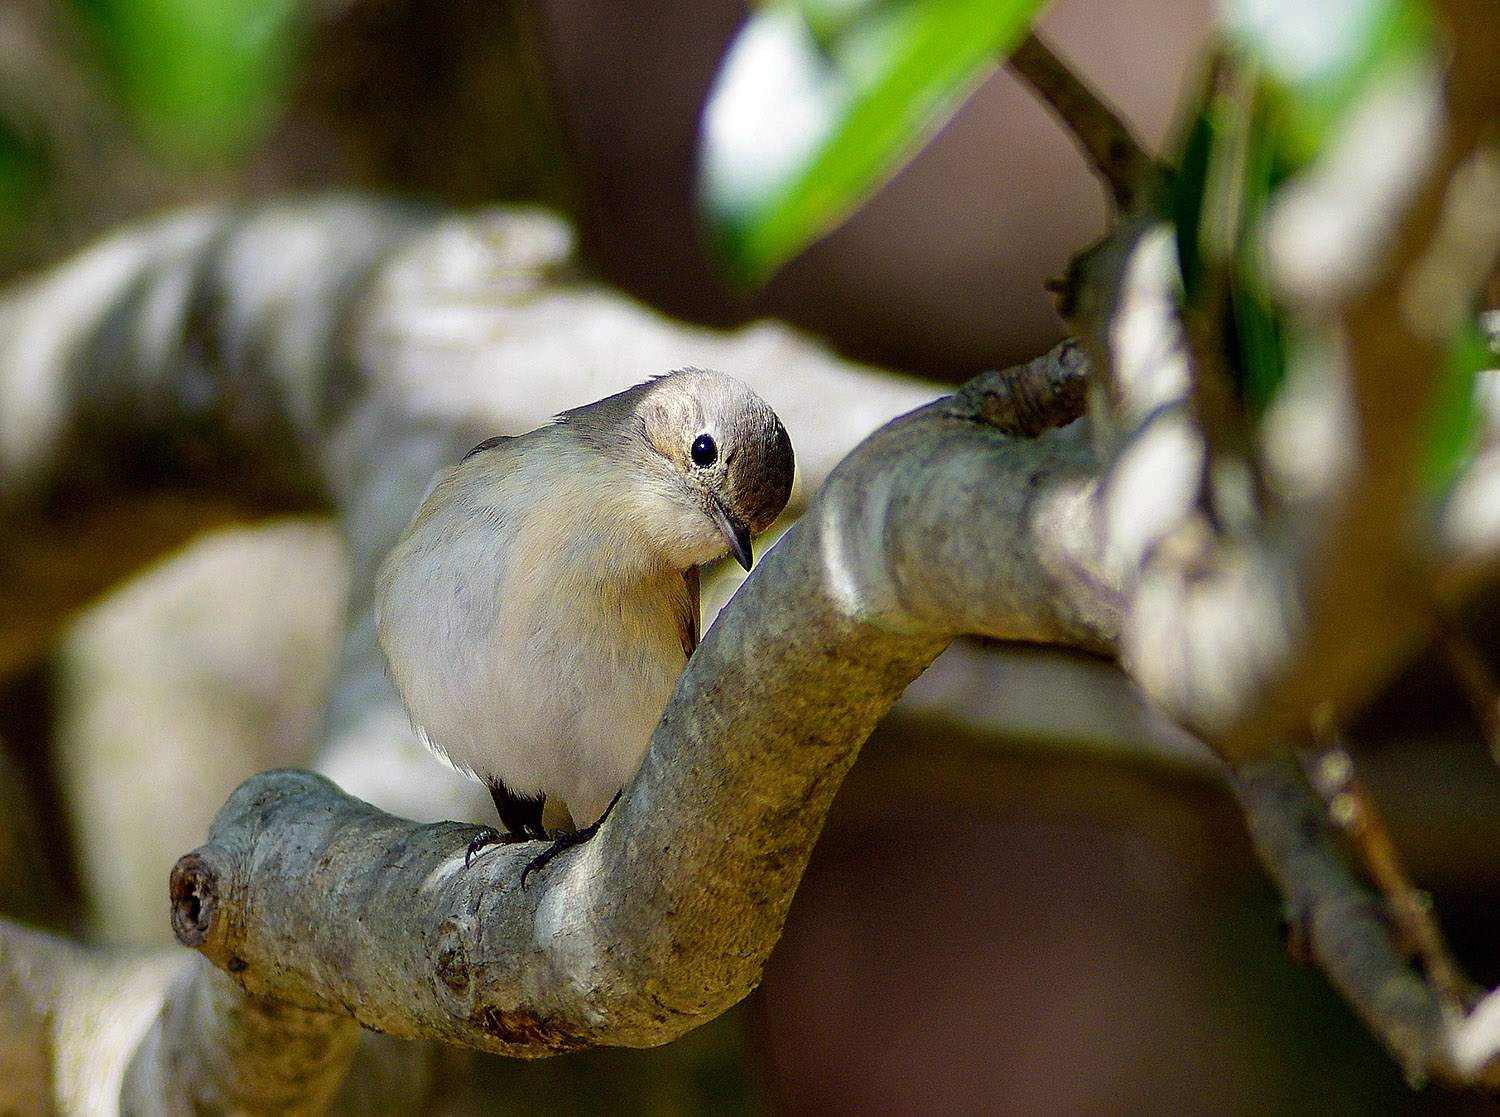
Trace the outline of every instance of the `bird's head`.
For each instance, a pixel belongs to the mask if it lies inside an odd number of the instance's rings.
[[[651,492],[659,504],[655,511],[671,522],[678,562],[695,565],[729,552],[747,571],[752,564],[751,537],[769,527],[786,505],[793,485],[794,457],[790,439],[774,411],[746,385],[725,373],[691,368],[670,373],[638,387],[631,426],[648,451]]]

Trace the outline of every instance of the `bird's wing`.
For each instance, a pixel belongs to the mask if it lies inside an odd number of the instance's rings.
[[[466,461],[475,455],[494,448],[512,440],[512,436],[496,435],[485,439],[469,450],[461,460]]]
[[[698,644],[701,616],[699,567],[695,565],[687,569],[683,575],[687,586],[688,608],[682,619],[681,641],[685,655],[690,657]]]

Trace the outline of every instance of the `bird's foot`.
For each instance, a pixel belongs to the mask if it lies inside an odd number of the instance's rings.
[[[585,842],[597,832],[597,827],[593,826],[576,831],[553,830],[551,844],[537,856],[531,859],[522,871],[520,882],[523,889],[530,874],[541,869],[562,851]]]
[[[525,887],[527,878],[532,872],[540,870],[557,855],[565,850],[584,843],[596,835],[620,798],[621,792],[617,792],[602,815],[592,823],[575,831],[553,830],[551,834],[552,842],[548,847],[530,861],[523,870],[520,881],[521,887]]]
[[[465,869],[469,868],[472,861],[479,853],[490,846],[512,844],[532,840],[530,835],[499,831],[492,827],[484,827],[470,842],[465,853]]]

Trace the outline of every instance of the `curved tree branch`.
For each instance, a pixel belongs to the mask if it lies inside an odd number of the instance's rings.
[[[602,289],[568,283],[563,268],[571,246],[566,226],[541,213],[508,211],[453,218],[355,199],[330,199],[241,210],[195,210],[125,231],[0,301],[0,516],[6,520],[0,578],[37,569],[27,552],[49,507],[76,509],[80,495],[110,501],[161,482],[267,492],[273,501],[323,499],[339,507],[356,561],[355,618],[333,715],[329,761],[337,767],[341,729],[357,735],[370,711],[398,712],[361,616],[359,569],[370,569],[399,530],[434,468],[481,433],[531,427],[577,399],[610,392],[660,369],[694,362],[715,364],[751,379],[788,419],[800,450],[799,505],[852,444],[889,415],[933,398],[933,388],[843,363],[788,329],[768,323],[732,334],[682,327]],[[182,1098],[234,1098],[247,1109],[292,1105],[284,1088],[248,1066],[267,1045],[337,1068],[350,1029],[349,1018],[258,1003],[222,978],[186,976],[132,1068],[130,1101],[149,1110]],[[71,581],[36,606],[55,624],[79,599]],[[283,1064],[312,1098],[323,1094],[327,1076]],[[69,1036],[50,1055],[60,1066],[77,1058],[78,1039]],[[373,788],[383,785],[367,755],[366,762],[346,767]],[[166,974],[140,970],[160,999]],[[132,1041],[122,1041],[118,1059],[95,1064],[123,1068]],[[283,1046],[273,1040],[277,1020],[290,1031]],[[429,796],[423,813],[446,811]]]
[[[553,865],[525,890],[517,883],[528,850],[505,846],[464,870],[470,828],[446,822],[424,827],[386,815],[307,772],[272,772],[253,778],[225,804],[204,847],[182,859],[174,873],[177,931],[258,998],[344,1013],[391,1035],[432,1037],[510,1054],[538,1055],[588,1044],[644,1045],[664,1042],[733,1005],[756,985],[832,798],[865,737],[906,686],[958,631],[1106,648],[1116,617],[1091,594],[1058,593],[1078,555],[1057,545],[1058,512],[1085,495],[1093,470],[1087,447],[1064,435],[1017,443],[956,398],[939,402],[881,430],[834,472],[801,522],[766,555],[695,651],[638,775],[596,839]],[[1070,384],[1082,371],[1066,347],[1048,364]],[[995,414],[1007,411],[992,390],[969,397]],[[1060,419],[1078,413],[1074,391]],[[951,578],[927,577],[935,561]]]
[[[406,731],[380,670],[367,610],[369,576],[434,470],[479,433],[525,429],[559,409],[673,365],[704,362],[744,375],[789,421],[803,470],[796,505],[826,478],[814,503],[730,603],[691,661],[639,775],[601,835],[519,890],[520,849],[499,849],[464,873],[465,826],[403,822],[305,773],[267,773],[241,787],[175,880],[179,930],[230,976],[200,965],[182,970],[129,1074],[130,1104],[192,1095],[179,1075],[216,1065],[225,1097],[248,1110],[316,1105],[346,1062],[353,1022],[513,1053],[542,1054],[582,1043],[660,1043],[720,1010],[754,986],[833,793],[874,721],[955,633],[1055,642],[1116,654],[1150,696],[1233,758],[1255,758],[1285,747],[1317,701],[1357,702],[1421,636],[1420,595],[1495,577],[1494,533],[1436,535],[1446,511],[1415,495],[1412,438],[1382,439],[1399,414],[1385,394],[1399,377],[1416,376],[1411,408],[1427,407],[1434,342],[1407,314],[1402,292],[1441,237],[1448,176],[1477,150],[1462,141],[1381,204],[1395,247],[1368,273],[1317,303],[1343,330],[1396,331],[1389,348],[1355,342],[1300,371],[1329,451],[1301,475],[1287,469],[1276,505],[1210,522],[1197,499],[1209,465],[1226,491],[1238,482],[1206,456],[1188,401],[1190,369],[1178,329],[1170,241],[1146,224],[1123,227],[1083,268],[1077,326],[1093,367],[1093,446],[1082,425],[1020,439],[1078,412],[1081,351],[1064,347],[1026,369],[989,377],[878,432],[833,469],[871,426],[931,398],[931,389],[847,367],[776,326],[724,335],[672,325],[606,292],[562,282],[569,240],[561,225],[535,212],[453,218],[344,200],[244,212],[195,211],[120,235],[0,303],[0,512],[17,525],[47,502],[103,477],[116,491],[152,478],[234,481],[335,506],[354,555],[353,617],[322,767],[368,781],[342,745],[373,740],[376,721]],[[1487,1006],[1458,1024],[1384,999],[1384,976],[1402,972],[1372,905],[1347,897],[1331,848],[1279,855],[1300,815],[1282,813],[1261,844],[1290,897],[1337,905],[1340,930],[1379,949],[1348,951],[1320,938],[1313,950],[1374,1026],[1414,1029],[1391,1048],[1423,1072],[1479,1081],[1495,1058]],[[279,1077],[244,1073],[269,1044],[290,1055]],[[1469,501],[1495,500],[1495,473],[1473,472]],[[1460,50],[1455,88],[1474,66]]]

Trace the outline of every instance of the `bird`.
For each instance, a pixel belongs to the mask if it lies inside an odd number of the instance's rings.
[[[522,870],[521,885],[555,855],[595,835],[644,757],[652,733],[699,638],[699,566],[728,554],[750,571],[753,536],[769,527],[789,501],[795,469],[791,440],[773,409],[739,379],[713,370],[684,367],[571,411],[526,434],[486,438],[433,485],[377,574],[378,637],[386,667],[420,740],[451,766],[487,786],[506,834],[487,827],[470,843],[464,865],[489,844],[537,840],[553,843]],[[556,818],[564,808],[574,828],[545,828],[543,810]]]

